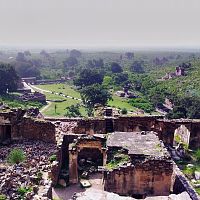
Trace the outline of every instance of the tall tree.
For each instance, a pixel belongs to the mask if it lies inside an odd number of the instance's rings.
[[[72,67],[78,64],[78,60],[74,57],[71,57],[71,56],[67,58],[63,63],[65,68]]]
[[[143,61],[134,61],[130,68],[130,71],[137,73],[144,73],[143,63],[144,65]]]
[[[101,84],[103,81],[103,74],[99,72],[96,70],[87,69],[83,69],[79,74],[77,78],[74,80],[74,84],[77,86],[84,87],[82,86],[87,86],[98,83],[99,84]]]
[[[121,73],[123,71],[121,66],[117,63],[116,62],[112,62],[111,65],[111,71],[114,73]]]
[[[75,49],[74,49],[70,51],[70,57],[72,57],[77,58],[81,56],[81,52]]]
[[[4,94],[8,91],[13,91],[17,89],[17,87],[18,79],[19,79],[15,70],[14,67],[9,64],[0,64],[0,94]]]
[[[111,95],[107,89],[103,86],[99,84],[96,84],[88,86],[81,90],[81,97],[86,107],[90,111],[92,111],[95,105],[95,104],[99,104],[103,106],[104,106],[108,103],[106,102],[111,99]]]

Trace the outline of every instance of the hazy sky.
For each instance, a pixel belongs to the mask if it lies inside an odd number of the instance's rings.
[[[47,45],[92,46],[132,46],[130,47],[140,46],[200,46],[200,0],[0,0],[0,45],[8,44],[11,45]]]

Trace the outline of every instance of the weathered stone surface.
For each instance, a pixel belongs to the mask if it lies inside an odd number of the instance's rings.
[[[172,200],[192,200],[187,192],[183,192],[183,193],[177,195],[173,194],[169,195],[169,198],[167,199]]]

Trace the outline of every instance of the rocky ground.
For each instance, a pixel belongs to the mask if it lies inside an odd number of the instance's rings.
[[[56,146],[53,144],[49,144],[37,141],[29,141],[26,140],[5,146],[0,146],[0,194],[3,194],[7,196],[7,199],[17,199],[15,200],[22,199],[48,199],[49,194],[51,186],[51,182],[48,178],[48,173],[51,167],[50,156],[56,154]],[[26,158],[24,162],[19,164],[11,165],[7,164],[7,157],[10,151],[15,148],[21,149],[25,152]],[[22,196],[24,189],[27,190]],[[19,192],[19,188],[21,188],[21,193]]]

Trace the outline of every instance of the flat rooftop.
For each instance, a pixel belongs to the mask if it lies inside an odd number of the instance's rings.
[[[142,155],[162,158],[163,157],[169,156],[169,155],[167,151],[162,144],[159,139],[155,132],[143,131],[141,132],[114,132],[110,134],[109,135],[107,141],[107,147],[111,148],[114,147],[123,148],[127,150],[129,155]]]

